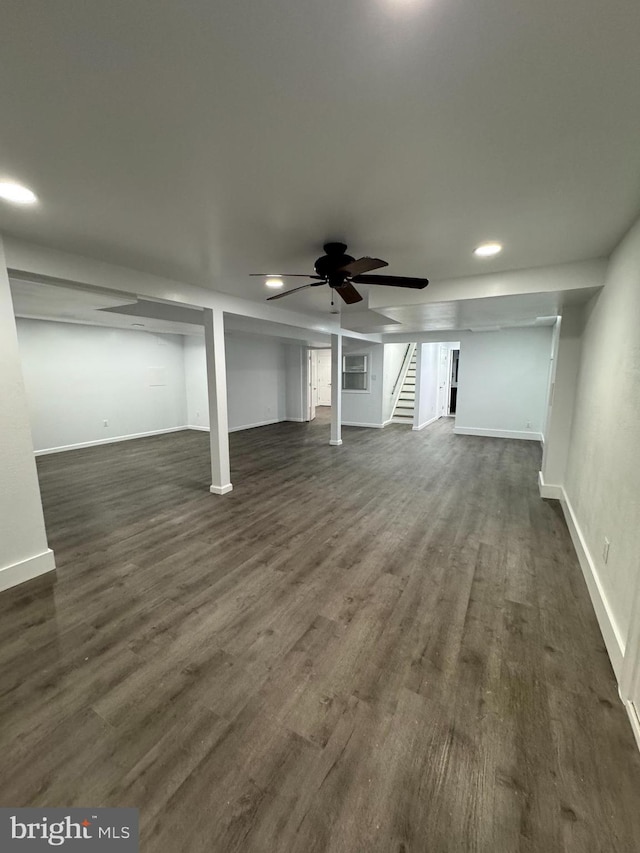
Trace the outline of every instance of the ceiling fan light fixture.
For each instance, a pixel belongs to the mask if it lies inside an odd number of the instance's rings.
[[[370,275],[370,271],[388,267],[387,261],[367,256],[356,259],[346,253],[346,243],[335,243],[325,243],[323,247],[326,254],[315,261],[313,274],[291,273],[275,274],[253,273],[249,275],[264,277],[266,286],[275,289],[283,288],[283,278],[293,277],[309,279],[306,284],[268,296],[267,301],[279,299],[312,287],[329,286],[347,305],[363,301],[363,297],[353,285],[357,284],[376,285],[417,289],[424,289],[429,283],[428,279],[402,276]]]
[[[276,276],[270,276],[266,278],[265,284],[268,288],[277,289],[283,287],[283,283],[282,279]]]
[[[492,241],[483,243],[477,246],[473,253],[478,257],[483,258],[487,258],[495,256],[501,253],[503,249],[502,243]]]

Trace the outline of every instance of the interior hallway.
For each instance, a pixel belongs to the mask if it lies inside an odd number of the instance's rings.
[[[0,801],[17,806],[139,806],[145,853],[365,851],[631,853],[640,849],[640,760],[559,506],[538,497],[539,446],[533,442],[452,435],[453,420],[444,418],[419,434],[398,425],[381,430],[343,429],[344,446],[329,449],[326,415],[312,424],[280,424],[230,435],[234,492],[220,499],[209,495],[208,435],[186,432],[42,457],[38,461],[49,539],[59,565],[57,585],[18,587],[0,596]]]

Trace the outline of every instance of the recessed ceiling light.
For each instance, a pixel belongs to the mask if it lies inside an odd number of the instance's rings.
[[[144,328],[144,324],[138,323],[133,323],[131,324],[133,328]]]
[[[479,257],[485,258],[495,256],[501,252],[503,248],[502,244],[495,242],[488,242],[479,245],[474,251],[474,254]]]
[[[0,182],[0,197],[10,202],[20,204],[34,204],[37,200],[36,195],[29,189],[17,183],[4,181],[6,182]]]
[[[265,282],[266,286],[274,289],[283,287],[283,283],[282,279],[274,276],[272,276],[267,278]]]

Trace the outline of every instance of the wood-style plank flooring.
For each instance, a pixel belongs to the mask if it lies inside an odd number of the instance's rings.
[[[43,457],[38,462],[49,537],[59,568],[55,586],[37,582],[0,595],[0,806],[138,806],[144,853],[379,853],[615,853],[640,851],[640,761],[559,506],[538,498],[536,478],[541,452],[535,443],[454,435],[447,418],[418,434],[400,425],[380,430],[344,429],[344,446],[331,449],[325,415],[312,425],[282,424],[231,435],[234,492],[221,498],[208,494],[208,435],[186,432]]]

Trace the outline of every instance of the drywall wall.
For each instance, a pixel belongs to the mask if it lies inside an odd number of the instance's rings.
[[[385,423],[390,420],[393,414],[394,404],[394,391],[399,390],[395,387],[404,362],[407,351],[408,344],[404,343],[396,344],[385,344],[383,348],[383,358],[384,362],[383,369],[384,377],[382,395],[382,421]]]
[[[27,399],[23,381],[18,343],[12,303],[2,244],[0,239],[0,589],[5,589],[49,571],[55,568],[53,554],[48,548],[35,461],[33,453]]]
[[[418,343],[416,362],[417,366],[416,375],[416,400],[413,429],[421,429],[438,418],[438,389],[440,344],[436,343]]]
[[[287,385],[293,390],[296,386],[294,356],[287,366],[287,346],[280,340],[240,334],[226,334],[225,339],[229,429],[235,431],[287,419]],[[184,338],[187,408],[188,425],[204,427],[209,427],[207,400],[206,367],[204,340],[200,338]],[[302,391],[301,387],[291,401],[292,411],[300,412],[301,408],[300,398]]]
[[[611,257],[605,288],[587,305],[582,344],[582,352],[564,486],[565,492],[591,558],[610,618],[623,648],[630,625],[639,570],[640,536],[640,343],[640,222],[638,222]],[[603,550],[605,536],[610,542],[608,562],[604,563]]]
[[[352,425],[357,426],[382,427],[382,400],[384,381],[384,346],[379,343],[369,345],[351,345],[345,349],[345,353],[352,354],[364,354],[368,355],[369,388],[367,392],[355,391],[342,391],[342,424],[346,426]]]
[[[503,437],[541,439],[546,416],[549,370],[552,348],[552,326],[539,327],[506,329],[493,332],[466,333],[461,339],[455,432],[465,434],[495,435]]]
[[[33,320],[17,319],[18,339],[29,408],[35,450],[39,451],[80,445],[184,427],[186,423],[186,401],[182,336]]]
[[[184,337],[184,361],[185,383],[187,410],[186,421],[189,426],[209,429],[209,418],[207,376],[205,348],[204,338]]]

